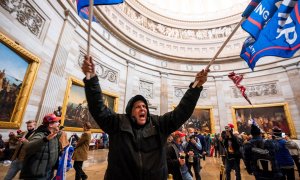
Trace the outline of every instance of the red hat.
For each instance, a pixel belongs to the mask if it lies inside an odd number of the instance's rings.
[[[46,116],[43,118],[43,124],[49,124],[50,123],[59,121],[61,118],[62,117],[57,117],[56,115],[51,113],[51,114],[44,115]]]
[[[232,130],[234,127],[234,125],[230,123],[228,125]]]
[[[17,129],[17,134],[23,133],[22,132],[22,130],[20,128],[18,131]]]
[[[174,135],[176,136],[176,135],[180,137],[185,137],[187,135],[185,134],[180,131],[175,131]]]

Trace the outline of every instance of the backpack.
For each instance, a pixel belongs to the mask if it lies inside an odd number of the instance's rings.
[[[277,164],[275,160],[275,146],[273,142],[268,140],[267,141],[263,140],[259,141],[257,141],[250,143],[252,144],[251,153],[251,165],[254,172],[254,173],[262,175],[262,176],[271,177],[277,176],[278,168]]]

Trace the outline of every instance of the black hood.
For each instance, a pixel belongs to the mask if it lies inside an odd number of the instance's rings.
[[[150,116],[150,114],[147,100],[141,95],[137,95],[133,97],[128,101],[128,103],[126,107],[126,115],[131,118],[131,114],[134,103],[140,100],[144,102],[146,106],[147,110],[147,122]]]

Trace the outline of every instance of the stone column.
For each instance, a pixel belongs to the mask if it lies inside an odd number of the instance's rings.
[[[160,75],[161,73],[161,84],[160,93],[161,91],[160,96],[160,115],[164,114],[164,113],[168,112],[168,78],[167,80],[168,74],[166,73],[161,72]]]
[[[77,18],[70,18],[71,13],[67,10],[65,13],[65,18],[63,26],[62,25],[60,36],[58,40],[54,55],[52,61],[47,79],[46,86],[44,93],[42,97],[41,106],[38,113],[38,122],[42,121],[45,114],[51,113],[55,110],[57,105],[56,102],[58,96],[61,96],[60,91],[61,84],[64,80],[64,74],[66,66],[68,55],[71,48],[70,44],[71,44],[74,38],[75,32],[74,30],[77,23],[72,20]]]
[[[289,83],[291,87],[292,92],[294,96],[295,103],[297,107],[298,113],[300,113],[300,79],[299,64],[293,64],[285,67],[287,74],[287,75],[289,79]],[[296,118],[295,121],[297,120]]]
[[[218,111],[219,115],[219,125],[216,121],[215,126],[218,125],[221,131],[224,127],[228,124],[227,115],[227,111],[225,103],[224,89],[223,86],[224,85],[223,76],[215,76],[214,78],[216,90],[217,102]],[[217,122],[217,119],[216,120]]]

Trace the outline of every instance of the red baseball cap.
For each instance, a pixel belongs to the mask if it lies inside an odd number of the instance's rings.
[[[175,131],[174,135],[178,135],[180,137],[185,137],[187,135],[182,132],[180,131]]]
[[[50,113],[52,114],[48,114],[44,116],[43,120],[43,124],[48,124],[53,122],[57,122],[62,118],[60,117],[55,116],[57,115]]]

